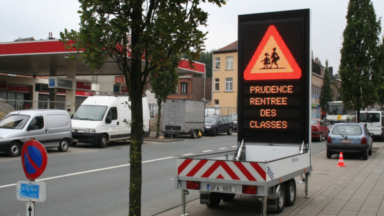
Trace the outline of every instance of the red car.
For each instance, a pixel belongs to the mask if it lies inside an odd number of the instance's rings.
[[[325,139],[328,137],[329,129],[324,123],[325,122],[319,119],[311,119],[312,140],[316,139],[319,141],[321,141],[324,137]]]

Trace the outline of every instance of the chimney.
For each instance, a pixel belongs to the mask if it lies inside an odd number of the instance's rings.
[[[329,67],[328,69],[330,73],[330,74],[333,78],[333,67]]]

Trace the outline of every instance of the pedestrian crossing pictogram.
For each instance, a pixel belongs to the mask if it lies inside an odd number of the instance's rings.
[[[298,65],[295,59],[276,28],[274,25],[270,25],[263,38],[247,66],[244,72],[244,80],[275,80],[296,79],[300,79],[302,74],[301,68]]]

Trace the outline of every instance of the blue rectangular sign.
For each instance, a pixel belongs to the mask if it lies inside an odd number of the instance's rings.
[[[49,78],[49,87],[55,87],[55,83],[56,79],[54,78]]]
[[[19,196],[24,198],[35,199],[39,199],[40,189],[40,185],[36,185],[21,183],[20,188]]]

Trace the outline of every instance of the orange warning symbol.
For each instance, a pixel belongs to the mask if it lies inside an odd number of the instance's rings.
[[[274,25],[270,25],[268,29],[258,47],[251,60],[248,64],[244,72],[244,80],[273,80],[296,79],[300,79],[302,74],[301,70],[293,56],[282,38]]]

